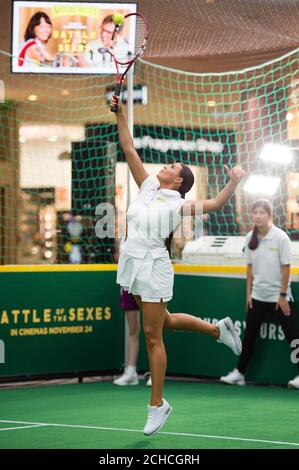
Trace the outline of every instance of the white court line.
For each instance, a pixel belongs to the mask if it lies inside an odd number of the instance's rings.
[[[8,431],[13,430],[24,429],[40,427],[44,427],[47,425],[41,424],[36,424],[34,425],[22,426],[6,428],[0,428],[0,431]]]
[[[299,443],[292,442],[278,441],[266,440],[262,439],[244,438],[227,436],[211,435],[199,434],[191,433],[187,433],[165,432],[161,431],[159,434],[175,436],[196,437],[200,437],[210,439],[235,440],[235,441],[264,443],[271,444],[278,444],[295,446],[299,447]],[[143,433],[143,431],[134,429],[119,428],[101,427],[97,426],[77,425],[64,424],[50,423],[46,423],[26,422],[22,421],[0,420],[0,424],[1,423],[24,424],[41,426],[63,427],[68,428],[91,429],[109,431],[128,432]]]

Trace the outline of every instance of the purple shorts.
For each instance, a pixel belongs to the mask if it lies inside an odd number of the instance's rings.
[[[120,306],[122,310],[126,311],[139,310],[139,308],[132,294],[130,294],[122,288],[121,287],[120,300]]]

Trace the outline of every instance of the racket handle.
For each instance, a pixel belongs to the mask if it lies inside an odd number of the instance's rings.
[[[114,95],[119,96],[120,96],[122,85],[122,83],[120,82],[116,84],[116,89],[115,87]],[[111,112],[112,112],[116,113],[118,110],[118,106],[116,105],[117,106],[113,106],[110,108]]]

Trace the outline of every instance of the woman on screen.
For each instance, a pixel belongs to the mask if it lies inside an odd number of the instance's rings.
[[[45,47],[51,36],[52,32],[52,23],[48,15],[43,12],[37,12],[32,17],[29,22],[24,35],[25,42],[23,43],[21,51],[19,55],[18,65],[23,66],[27,63],[32,66],[33,64],[39,66],[43,63],[53,60],[53,57],[47,52]]]

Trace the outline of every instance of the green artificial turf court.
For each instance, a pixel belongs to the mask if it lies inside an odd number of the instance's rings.
[[[0,448],[9,449],[145,449],[299,449],[299,432],[298,427],[299,405],[299,391],[278,387],[242,387],[208,383],[167,381],[164,395],[173,407],[173,411],[162,431],[150,437],[144,436],[142,431],[145,422],[150,391],[143,381],[139,386],[117,387],[110,382],[71,384],[55,386],[42,386],[31,388],[6,389],[0,391]]]

